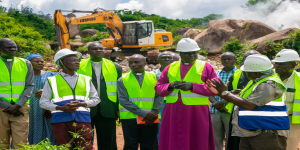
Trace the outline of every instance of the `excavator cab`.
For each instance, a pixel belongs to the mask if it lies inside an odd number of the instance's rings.
[[[123,22],[123,34],[122,39],[123,45],[144,45],[155,44],[155,39],[153,22],[151,21],[130,21],[126,22]]]

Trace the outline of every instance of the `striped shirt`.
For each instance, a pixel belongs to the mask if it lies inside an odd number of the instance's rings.
[[[216,73],[217,75],[223,82],[225,85],[229,80],[229,79],[234,73],[234,72],[238,70],[235,65],[234,67],[231,71],[227,73],[223,70],[224,68],[221,70],[217,70]],[[210,113],[220,113],[217,109],[211,106],[210,107]],[[218,101],[224,100],[218,96],[214,96],[214,98]]]
[[[48,81],[49,80],[47,80],[43,89],[43,92],[40,101],[40,107],[51,111],[55,111],[56,110],[56,106],[59,106],[51,102],[52,96],[52,90]],[[87,105],[86,107],[93,107],[97,105],[101,101],[100,98],[99,98],[96,90],[92,83],[89,85],[91,86],[90,91],[90,97],[87,101],[86,99],[85,101]],[[74,89],[76,85],[78,78],[78,74],[75,72],[73,76],[71,76],[63,72],[60,72],[61,75],[69,85],[72,89]]]
[[[295,92],[286,92],[286,101],[285,101],[288,111],[289,116],[291,113],[292,115],[292,109],[294,100]],[[295,71],[293,71],[292,75],[288,78],[283,81],[284,85],[286,88],[287,89],[294,89],[295,87],[294,83]]]

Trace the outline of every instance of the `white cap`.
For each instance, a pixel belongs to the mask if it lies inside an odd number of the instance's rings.
[[[72,51],[72,50],[65,48],[66,49],[62,49],[57,52],[54,57],[54,63],[58,66],[60,66],[58,61],[67,56],[74,55],[75,55],[79,58],[82,56],[76,52]]]
[[[244,62],[244,64],[245,65],[241,66],[240,70],[247,72],[258,72],[265,71],[269,70],[273,68],[273,66],[269,58],[266,56],[259,54],[255,54],[253,55],[249,55]]]
[[[200,49],[196,41],[192,39],[188,38],[183,38],[178,42],[176,51],[179,52],[186,52],[199,51]]]
[[[299,55],[295,50],[289,49],[282,49],[281,51],[277,53],[274,60],[271,61],[273,62],[287,62],[300,61]]]

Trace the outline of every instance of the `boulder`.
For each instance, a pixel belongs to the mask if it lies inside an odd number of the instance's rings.
[[[259,44],[258,45],[256,49],[258,51],[262,53],[263,52],[267,51],[271,48],[270,46],[265,44],[265,43],[266,40],[270,40],[276,43],[282,42],[285,38],[289,36],[289,32],[293,32],[292,33],[296,31],[297,30],[299,29],[295,28],[289,28],[284,30],[283,30],[269,34],[265,36],[261,37],[257,39],[252,40],[249,42],[255,43]]]
[[[68,25],[69,31],[70,39],[74,39],[76,35],[78,35],[80,31],[81,27],[81,25],[79,24],[74,24],[72,25]],[[66,16],[66,20],[69,20],[67,21],[71,20],[76,17],[73,13],[71,13]]]
[[[81,39],[83,38],[79,35],[77,35],[76,34],[75,39]]]
[[[182,29],[177,29],[176,31],[176,35],[182,35],[191,28],[187,27],[186,27]]]
[[[95,29],[86,29],[80,32],[80,36],[83,38],[85,38],[89,35],[92,36],[96,34],[96,33],[100,31],[97,30]]]
[[[203,61],[205,61],[207,59],[203,56],[198,54],[198,58],[196,59]]]
[[[196,25],[198,26],[195,26],[195,28],[203,28],[204,29],[208,27],[206,26],[200,25]]]
[[[197,29],[191,29],[187,30],[183,35],[182,38],[189,38],[194,39],[197,35],[201,33],[201,31]]]
[[[222,48],[224,44],[225,43],[229,41],[230,37],[235,37],[241,41],[242,43],[246,40],[248,41],[256,39],[277,31],[275,30],[269,26],[261,22],[252,20],[227,19],[222,19],[224,20],[211,20],[209,23],[208,27],[204,31],[197,35],[194,39],[198,44],[200,46],[204,49],[208,51],[208,53],[220,53]]]

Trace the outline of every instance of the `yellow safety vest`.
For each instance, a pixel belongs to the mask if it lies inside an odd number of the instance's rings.
[[[106,85],[107,95],[110,101],[114,102],[115,104],[117,101],[117,84],[118,76],[116,68],[112,61],[103,58],[102,67],[102,73],[104,77]],[[80,67],[78,71],[77,69],[77,73],[89,76],[90,77],[92,77],[92,66],[90,58],[86,59],[82,59],[80,63]]]
[[[240,78],[242,74],[242,71],[240,70],[238,70],[234,72],[232,85],[233,89],[233,90],[237,89],[238,83]],[[234,104],[230,102],[224,107],[228,110],[228,113],[232,113],[234,106]]]
[[[130,72],[131,73],[126,73],[122,75],[122,80],[125,87],[127,91],[129,98],[129,100],[135,104],[136,106],[145,111],[149,112],[152,110],[154,102],[155,96],[155,90],[154,88],[157,82],[156,75],[152,73],[148,72],[145,72],[145,73],[143,81],[141,88],[140,86],[134,75]],[[119,105],[120,119],[132,119],[136,118],[136,115],[125,108],[120,104]]]
[[[9,103],[13,102],[16,103],[19,101],[21,95],[25,89],[25,84],[26,78],[28,71],[27,65],[25,60],[21,58],[15,57],[13,59],[13,64],[11,72],[11,76],[4,62],[0,59],[0,66],[1,70],[0,75],[0,98]],[[27,101],[26,104],[29,104],[29,101]]]
[[[202,73],[203,70],[206,62],[197,60],[192,66],[188,72],[187,73],[183,80],[181,79],[180,68],[182,62],[178,61],[172,63],[169,68],[168,74],[169,82],[180,81],[190,82],[197,83],[201,84],[204,83],[201,79]],[[188,105],[208,105],[208,97],[194,93],[189,90],[190,91],[185,91],[177,89],[174,89],[172,93],[171,93],[167,96],[166,103],[175,103],[178,99],[178,92],[180,91],[183,104]]]
[[[296,91],[295,92],[293,105],[292,112],[292,124],[300,124],[300,73],[295,71],[295,73],[294,82]]]

